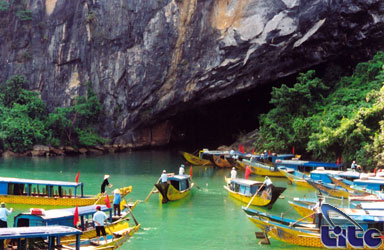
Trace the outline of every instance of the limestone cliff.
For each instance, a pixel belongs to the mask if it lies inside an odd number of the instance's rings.
[[[24,74],[29,81],[29,89],[39,91],[50,108],[69,105],[77,95],[84,93],[86,87],[83,83],[90,80],[104,107],[104,116],[100,125],[100,130],[104,136],[111,138],[118,144],[133,144],[133,146],[156,145],[167,143],[172,132],[172,124],[167,120],[179,112],[212,102],[298,72],[310,67],[337,58],[349,59],[363,55],[370,55],[383,48],[384,28],[384,2],[379,0],[196,0],[0,0],[0,83],[14,74]]]

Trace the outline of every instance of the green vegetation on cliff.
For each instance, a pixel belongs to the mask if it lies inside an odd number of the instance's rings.
[[[48,112],[47,107],[36,92],[30,91],[23,88],[26,81],[23,76],[15,75],[10,78],[0,89],[0,149],[9,150],[16,152],[24,152],[31,149],[34,145],[39,144],[57,146],[65,145],[78,146],[89,146],[104,143],[104,139],[97,135],[95,131],[95,125],[102,111],[102,107],[89,83],[88,88],[87,95],[76,98],[73,106],[61,108],[57,108],[52,112]]]
[[[269,113],[261,115],[260,120],[259,137],[255,145],[261,149],[270,149],[276,152],[287,152],[294,146],[298,153],[308,152],[313,158],[326,161],[334,161],[340,156],[348,163],[356,159],[358,163],[371,169],[377,166],[384,166],[384,63],[384,52],[379,52],[371,61],[358,64],[352,76],[344,77],[335,83],[326,82],[315,76],[315,71],[311,70],[305,73],[300,74],[295,85],[291,88],[283,84],[280,88],[273,88],[271,102],[275,106]]]

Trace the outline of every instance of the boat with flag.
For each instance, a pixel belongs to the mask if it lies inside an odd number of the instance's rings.
[[[111,206],[101,205],[94,205],[70,208],[46,210],[42,209],[33,208],[28,212],[18,214],[14,219],[14,227],[28,227],[43,226],[60,225],[80,228],[82,231],[81,239],[91,239],[97,236],[95,226],[92,220],[93,215],[97,212],[96,207],[99,206],[101,211],[105,212],[108,216],[108,223],[105,227],[106,231],[112,234],[112,233],[128,229],[131,235],[139,229],[140,225],[133,216],[132,211],[133,208],[138,202],[127,205],[125,203],[121,204],[123,207],[123,212],[119,218],[112,216],[112,210]],[[71,235],[67,236],[63,236],[61,241],[70,242],[75,241],[75,238]],[[134,226],[129,225],[129,215],[131,215],[135,222]]]
[[[272,208],[273,205],[277,200],[280,194],[284,192],[285,188],[281,187],[275,187],[274,185],[270,185],[266,186],[263,182],[245,179],[232,179],[225,177],[226,184],[224,187],[225,190],[228,191],[229,195],[234,198],[245,203],[255,206],[268,206],[268,208]]]
[[[104,204],[105,196],[101,194],[95,195],[84,195],[84,186],[82,182],[53,181],[47,180],[40,180],[4,177],[0,177],[0,200],[7,203],[20,204],[43,205],[77,206],[83,206],[95,204]],[[128,186],[128,187],[119,188],[122,198],[132,191],[132,186]],[[113,195],[107,197],[113,200]]]
[[[167,176],[168,181],[166,182],[159,182],[155,184],[156,189],[159,191],[160,199],[162,203],[166,203],[169,201],[174,201],[179,200],[184,198],[190,194],[191,190],[194,186],[194,184],[191,179],[191,175],[177,175],[170,173],[172,174],[167,174],[168,178]]]

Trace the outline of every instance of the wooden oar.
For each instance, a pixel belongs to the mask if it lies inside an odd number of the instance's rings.
[[[100,193],[100,196],[93,205],[95,205],[99,202],[102,197],[105,197],[103,196],[105,195]]]
[[[254,195],[248,204],[246,208],[248,209],[250,205],[256,196],[264,185],[264,183],[263,183]]]
[[[152,194],[156,189],[156,187],[153,187],[152,189],[144,201],[147,202],[151,196]],[[158,183],[160,181],[161,177],[160,177],[156,183]]]
[[[296,223],[300,222],[309,217],[314,216],[312,215],[316,214],[316,212],[315,212],[311,213],[311,214],[304,217],[300,219],[289,225],[291,227],[295,225]]]
[[[128,211],[131,215],[137,227],[138,223],[139,224],[136,219],[132,212],[131,208],[128,207]]]

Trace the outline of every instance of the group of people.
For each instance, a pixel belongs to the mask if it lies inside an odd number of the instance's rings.
[[[163,170],[161,175],[160,180],[163,183],[167,183],[168,181],[168,175],[166,171],[167,170]],[[182,164],[181,163],[179,170],[179,175],[185,175],[185,166]]]

